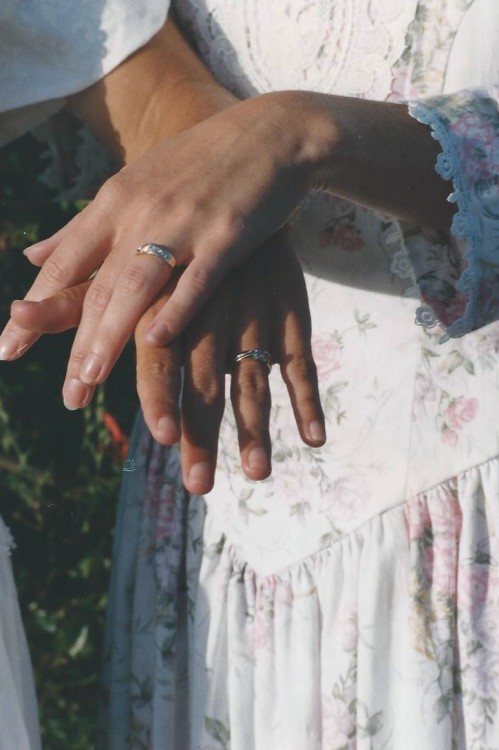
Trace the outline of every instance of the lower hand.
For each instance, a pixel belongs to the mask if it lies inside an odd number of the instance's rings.
[[[310,349],[310,320],[307,297],[301,270],[294,256],[287,248],[284,232],[280,232],[246,263],[232,272],[190,324],[183,337],[164,347],[153,346],[145,338],[151,320],[173,293],[180,277],[178,271],[140,319],[135,332],[137,355],[137,388],[145,420],[154,438],[165,445],[173,444],[180,440],[183,475],[186,488],[194,494],[204,494],[212,488],[217,455],[218,435],[225,404],[225,373],[232,373],[231,398],[235,414],[243,470],[250,479],[262,480],[271,472],[271,447],[269,433],[270,394],[266,366],[249,358],[234,366],[235,355],[241,351],[255,348],[268,350],[280,365],[282,377],[286,382],[299,431],[304,441],[311,446],[320,446],[325,441],[324,420],[319,399],[316,373]],[[16,324],[36,334],[61,331],[79,325],[85,295],[94,281],[87,281],[58,293],[54,297],[38,302],[23,302],[12,305],[12,317]],[[76,393],[71,405],[76,408],[89,404],[95,387],[80,383],[80,394]],[[182,403],[179,408],[182,365],[185,369]]]

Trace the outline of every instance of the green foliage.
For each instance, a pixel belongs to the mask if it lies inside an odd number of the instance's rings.
[[[61,390],[74,332],[42,337],[18,362],[0,364],[0,512],[18,544],[12,560],[36,676],[45,750],[91,750],[95,747],[96,697],[112,540],[112,528],[122,472],[122,458],[103,421],[104,412],[112,413],[125,433],[129,435],[138,402],[135,391],[133,350],[127,347],[122,358],[105,385],[99,388],[91,405],[83,411],[69,412],[62,405]],[[12,299],[22,298],[38,272],[21,253],[24,246],[51,234],[72,216],[79,206],[57,204],[38,177],[44,167],[39,144],[28,136],[3,150],[0,166],[0,326],[6,324]]]

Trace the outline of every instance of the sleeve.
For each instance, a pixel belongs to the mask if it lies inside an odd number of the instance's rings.
[[[63,106],[64,98],[93,84],[104,76],[131,54],[149,41],[163,26],[168,12],[169,0],[21,0],[0,0],[0,145],[34,126]]]
[[[431,128],[433,136],[440,144],[441,152],[437,160],[436,171],[444,178],[452,182],[453,190],[448,199],[458,205],[453,219],[450,237],[445,241],[440,237],[432,241],[431,230],[422,230],[420,240],[406,243],[418,287],[425,306],[418,311],[419,322],[423,323],[435,320],[446,329],[446,338],[460,336],[499,319],[499,85],[490,87],[470,89],[409,103],[409,112],[414,117]]]

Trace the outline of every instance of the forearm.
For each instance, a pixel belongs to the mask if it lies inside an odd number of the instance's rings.
[[[149,43],[132,55],[98,83],[71,97],[70,104],[98,134],[121,163],[128,163],[145,152],[158,141],[176,134],[237,102],[236,98],[220,85],[195,54],[170,19],[163,28]]]
[[[267,95],[261,98],[262,112],[268,110],[277,128],[288,129],[291,123],[295,144],[293,148],[299,159],[309,163],[311,188],[322,189],[365,206],[420,225],[448,229],[455,209],[446,199],[453,188],[434,170],[439,148],[429,129],[410,116],[405,105],[304,92],[282,92],[268,95],[272,100],[272,107],[268,107],[264,101]]]

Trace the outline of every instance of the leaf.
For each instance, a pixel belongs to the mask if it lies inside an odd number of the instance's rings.
[[[368,720],[365,729],[366,734],[371,737],[377,734],[381,729],[383,724],[382,719],[382,711],[379,711],[371,716]]]
[[[492,697],[490,697],[490,698],[486,700],[487,707],[488,707],[490,711],[494,714],[497,712],[497,702],[496,698]]]
[[[446,693],[441,696],[437,701],[434,708],[438,724],[442,721],[449,715],[452,698],[450,693]]]
[[[463,362],[464,369],[470,374],[473,375],[475,374],[475,369],[474,365],[472,361],[468,359],[464,359]]]
[[[450,355],[453,361],[452,361],[448,368],[448,374],[452,373],[462,365],[464,361],[464,358],[460,352],[454,351]]]
[[[211,717],[205,716],[204,721],[205,728],[208,734],[216,741],[220,743],[225,749],[230,741],[230,730],[219,720]]]
[[[88,626],[84,626],[81,630],[75,642],[68,652],[72,659],[82,652],[87,642],[89,631]]]

